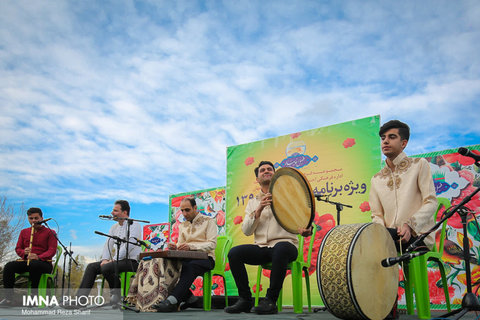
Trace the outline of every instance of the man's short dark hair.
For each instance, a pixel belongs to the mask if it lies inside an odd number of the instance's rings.
[[[193,209],[194,206],[196,206],[196,202],[194,197],[186,197],[182,199],[182,203],[184,201],[189,201]]]
[[[38,213],[41,216],[39,217],[43,217],[43,213],[41,209],[36,207],[32,207],[27,210],[27,215],[30,216],[32,214]]]
[[[272,162],[268,161],[261,161],[258,166],[254,169],[255,175],[257,178],[258,176],[258,172],[260,167],[264,165],[270,165],[272,167],[274,172],[275,172],[275,168]]]
[[[386,132],[391,129],[393,129],[397,128],[400,136],[402,140],[409,140],[410,133],[410,129],[408,125],[398,120],[391,120],[382,125],[379,132],[379,136],[381,136]]]
[[[119,200],[115,201],[115,205],[117,205],[117,204],[121,206],[121,210],[127,212],[127,216],[129,216],[130,212],[130,206],[128,201],[124,200]]]

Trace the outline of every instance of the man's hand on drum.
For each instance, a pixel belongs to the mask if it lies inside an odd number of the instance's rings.
[[[411,227],[407,224],[405,223],[401,226],[403,227],[397,227],[397,233],[402,240],[403,243],[407,242],[410,240],[412,231]]]
[[[313,227],[311,226],[312,227],[305,229],[301,229],[303,228],[298,229],[298,231],[303,237],[307,237],[312,235],[312,233]]]
[[[264,208],[272,204],[272,197],[271,193],[266,193],[261,200],[259,205],[256,211],[255,212],[255,219],[258,219],[260,216]]]

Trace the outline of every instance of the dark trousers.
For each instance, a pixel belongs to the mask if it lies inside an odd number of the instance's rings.
[[[186,259],[182,261],[182,265],[181,272],[179,279],[174,289],[170,294],[175,297],[178,301],[178,303],[185,301],[192,295],[190,288],[193,282],[197,277],[202,275],[206,272],[213,269],[215,265],[214,259],[210,257],[207,259]]]
[[[400,246],[399,242],[400,238],[398,234],[397,233],[397,229],[395,228],[387,228],[387,230],[390,234],[395,244],[397,252],[400,252]],[[417,240],[418,237],[414,237],[412,235],[408,242],[404,243],[402,241],[402,252],[405,253],[405,251],[413,242]],[[428,249],[423,240],[418,243],[418,251],[424,251],[428,250]]]
[[[87,266],[77,293],[77,296],[81,296],[83,295],[88,296],[94,284],[97,275],[102,274],[107,281],[111,290],[117,291],[121,287],[119,278],[115,278],[115,273],[116,261],[105,264],[101,266],[101,261],[88,264]],[[135,272],[138,267],[138,262],[135,260],[129,259],[126,259],[118,261],[118,273],[123,272]],[[119,294],[116,291],[115,294]]]
[[[8,289],[14,287],[15,279],[15,273],[20,273],[29,272],[29,278],[31,282],[31,288],[34,289],[38,288],[40,278],[43,273],[51,273],[53,267],[51,263],[52,262],[48,262],[39,260],[31,260],[27,267],[27,261],[12,261],[7,263],[4,268],[3,274],[3,278],[4,288]]]
[[[272,248],[248,244],[237,246],[231,249],[228,255],[230,266],[240,297],[248,300],[252,297],[249,285],[248,277],[245,264],[254,265],[262,265],[271,262],[272,266],[270,277],[270,286],[267,291],[266,297],[275,303],[282,288],[287,269],[288,264],[296,259],[298,254],[297,248],[292,244],[288,242],[279,242]]]

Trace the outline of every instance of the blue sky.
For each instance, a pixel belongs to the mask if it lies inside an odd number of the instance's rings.
[[[10,1],[0,1],[0,195],[8,197],[10,204],[42,207],[46,217],[54,217],[60,225],[61,240],[73,243],[75,252],[92,257],[99,254],[103,239],[92,230],[107,231],[111,222],[98,220],[97,215],[110,213],[114,200],[123,198],[131,201],[133,217],[154,222],[167,221],[168,195],[225,185],[225,147],[381,114],[381,122],[397,118],[411,124],[412,138],[406,151],[411,155],[480,143],[480,3],[475,1],[134,1]]]

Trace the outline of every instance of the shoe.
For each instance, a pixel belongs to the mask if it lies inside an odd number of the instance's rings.
[[[251,312],[255,312],[254,313],[263,315],[264,314],[274,314],[278,313],[278,309],[275,303],[269,299],[265,298],[259,302],[258,306],[252,308]]]
[[[158,312],[173,312],[178,311],[178,304],[172,304],[169,300],[165,300],[161,302],[152,306],[152,308],[156,310]]]
[[[188,300],[181,303],[179,307],[181,309],[179,310],[184,310],[188,308],[195,307],[197,307],[197,305],[199,298],[193,296],[188,299]],[[192,298],[193,297],[195,298]]]
[[[234,305],[226,307],[224,310],[225,312],[230,313],[239,313],[244,312],[249,313],[252,307],[252,303],[251,298],[249,299],[248,300],[241,297],[239,299]]]
[[[110,303],[111,305],[115,305],[119,303],[120,303],[121,299],[121,296],[116,294],[112,294],[110,297]]]

